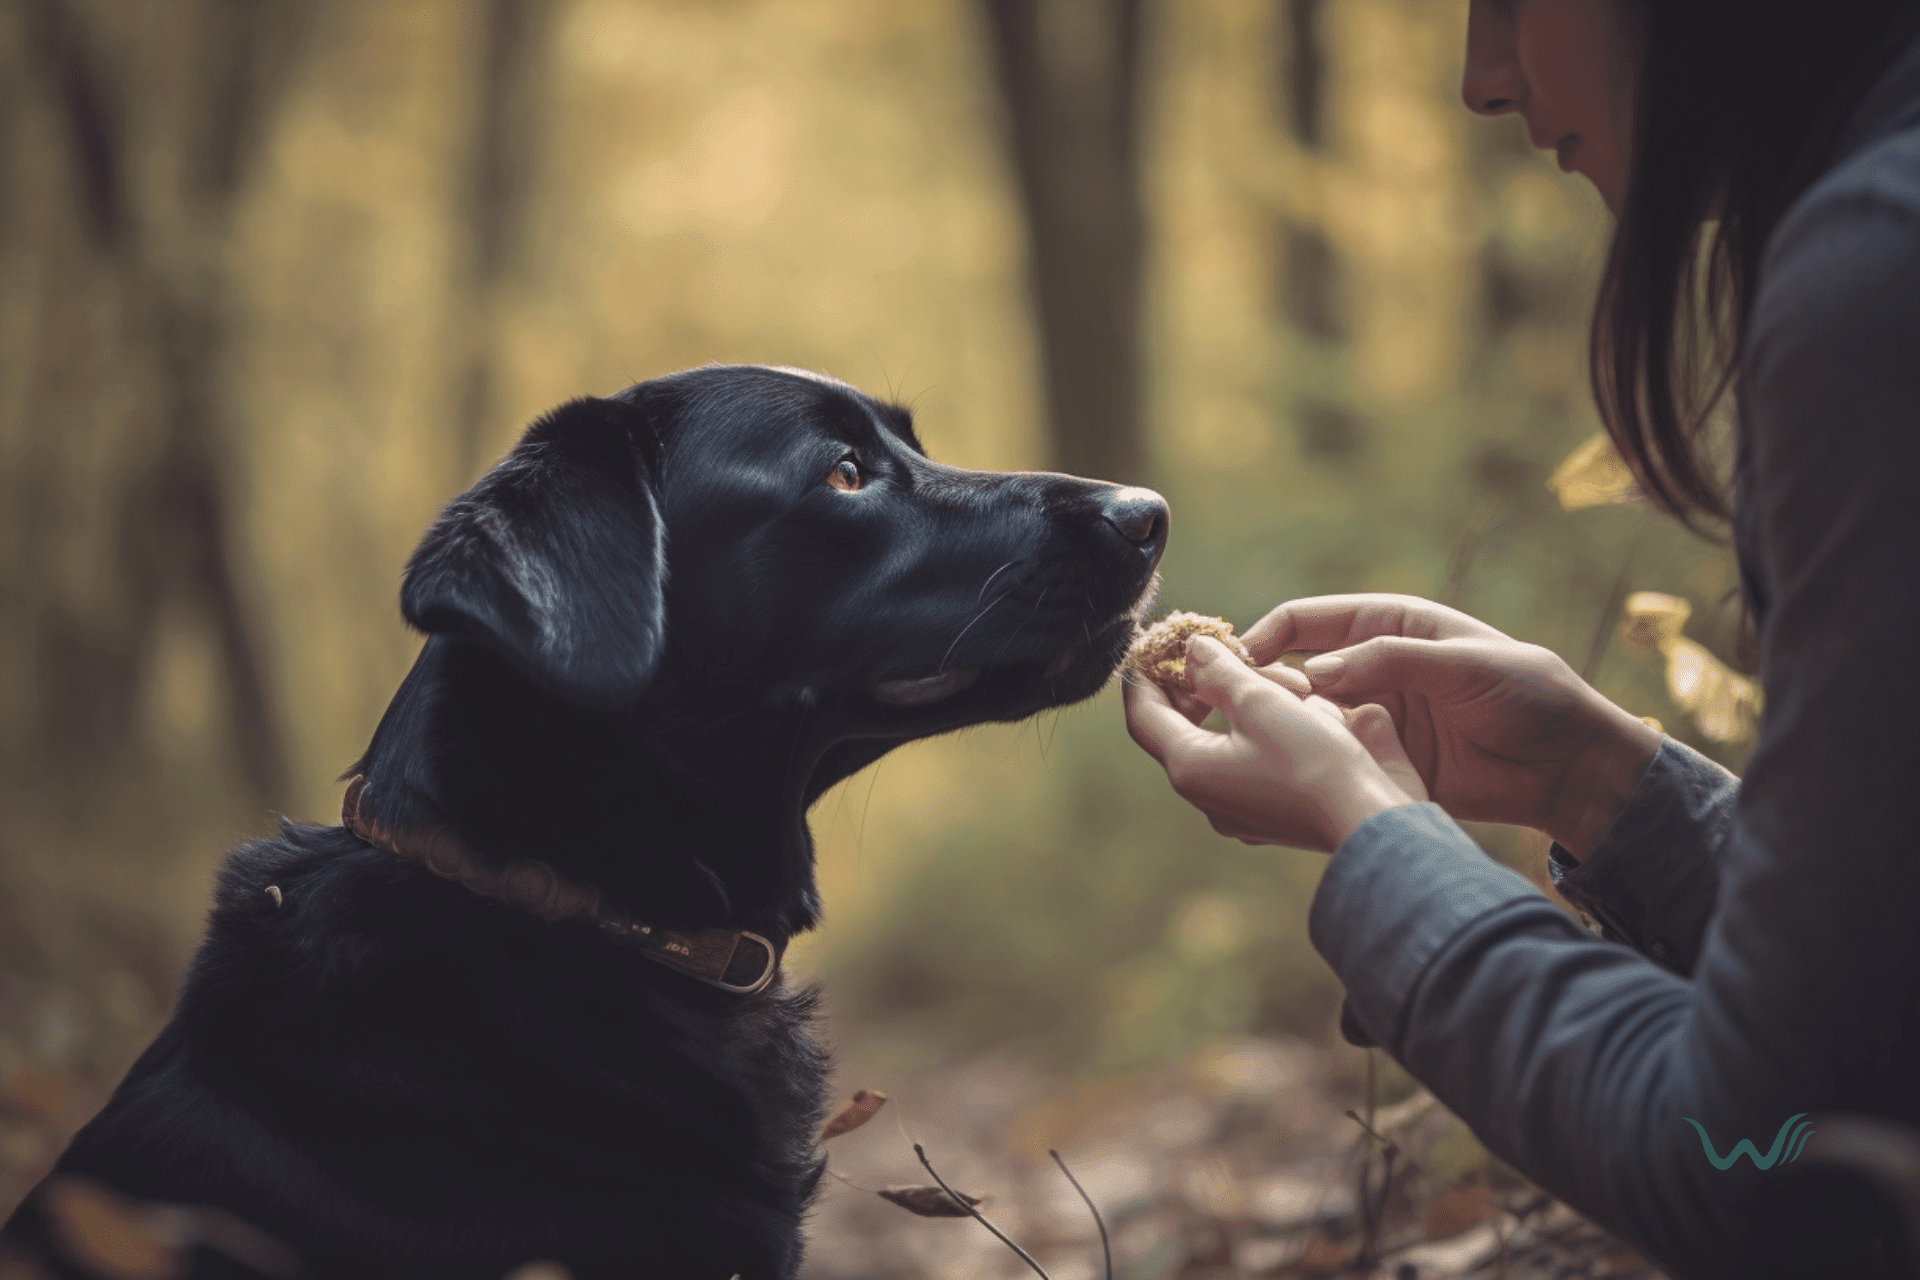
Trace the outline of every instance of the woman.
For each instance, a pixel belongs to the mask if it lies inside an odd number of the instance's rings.
[[[1209,639],[1193,642],[1195,701],[1177,706],[1149,683],[1127,689],[1129,730],[1219,831],[1244,840],[1334,851],[1310,912],[1310,936],[1347,986],[1346,1037],[1387,1049],[1510,1164],[1682,1276],[1767,1273],[1892,1274],[1905,1264],[1902,1230],[1858,1176],[1794,1158],[1808,1126],[1846,1132],[1845,1112],[1875,1117],[1896,1137],[1920,1125],[1920,846],[1905,800],[1917,780],[1920,677],[1920,47],[1914,4],[1887,0],[1757,6],[1738,0],[1472,0],[1463,93],[1475,112],[1522,115],[1535,142],[1595,184],[1619,218],[1592,328],[1592,378],[1603,418],[1650,499],[1684,520],[1731,513],[1747,603],[1757,625],[1766,715],[1744,779],[1736,778],[1602,698],[1558,658],[1439,605],[1408,597],[1341,596],[1282,604],[1245,636],[1258,664],[1309,651],[1305,680],[1277,665],[1250,670]],[[1481,856],[1453,818],[1531,825],[1555,838],[1549,867],[1562,892],[1602,925],[1596,939],[1514,873]],[[1737,390],[1738,456],[1728,505],[1693,426],[1730,379]],[[1744,1138],[1768,1161],[1720,1162]],[[1226,733],[1196,727],[1210,707],[1226,713]]]

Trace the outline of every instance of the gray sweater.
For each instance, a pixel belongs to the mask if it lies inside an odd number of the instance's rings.
[[[1504,1160],[1682,1277],[1736,1274],[1753,1262],[1833,1261],[1860,1233],[1858,1188],[1811,1178],[1790,1159],[1805,1118],[1853,1111],[1920,1126],[1920,846],[1909,789],[1920,786],[1920,151],[1920,41],[1878,78],[1835,142],[1829,167],[1792,207],[1769,241],[1740,368],[1735,537],[1744,583],[1758,623],[1766,710],[1744,779],[1667,739],[1607,835],[1580,863],[1556,846],[1549,865],[1562,893],[1602,925],[1596,938],[1514,872],[1493,863],[1437,805],[1407,806],[1375,815],[1333,854],[1311,908],[1310,937],[1347,986],[1346,1036],[1389,1051]],[[1773,1159],[1763,1172],[1748,1155],[1717,1167],[1742,1138]]]

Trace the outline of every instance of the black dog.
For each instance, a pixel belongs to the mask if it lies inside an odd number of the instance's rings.
[[[927,459],[904,412],[817,375],[759,367],[707,367],[566,405],[536,423],[502,463],[446,508],[407,566],[403,614],[429,637],[356,768],[346,827],[298,826],[235,851],[221,874],[212,922],[169,1024],[59,1161],[56,1176],[87,1177],[138,1199],[212,1207],[277,1238],[322,1276],[496,1278],[527,1259],[557,1259],[580,1277],[785,1280],[799,1268],[802,1217],[818,1177],[824,1060],[809,1031],[811,998],[773,985],[780,949],[819,918],[806,809],[824,790],[904,742],[987,720],[1013,720],[1094,694],[1123,659],[1165,542],[1169,513],[1157,494],[1053,474],[969,472]],[[58,1215],[36,1194],[7,1225],[5,1241],[38,1256],[57,1253]],[[199,1250],[199,1275],[219,1272],[217,1251]]]

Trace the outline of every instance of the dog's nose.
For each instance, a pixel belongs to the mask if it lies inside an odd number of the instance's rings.
[[[1126,540],[1148,556],[1157,556],[1164,547],[1170,516],[1168,504],[1159,494],[1149,489],[1127,486],[1107,494],[1102,505],[1102,515]]]

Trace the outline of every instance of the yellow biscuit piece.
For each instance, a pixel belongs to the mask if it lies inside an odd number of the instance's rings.
[[[1220,618],[1183,611],[1174,611],[1139,634],[1128,651],[1126,666],[1164,685],[1187,686],[1186,650],[1189,639],[1198,635],[1209,636],[1226,645],[1244,662],[1253,665],[1251,656],[1228,622]]]

